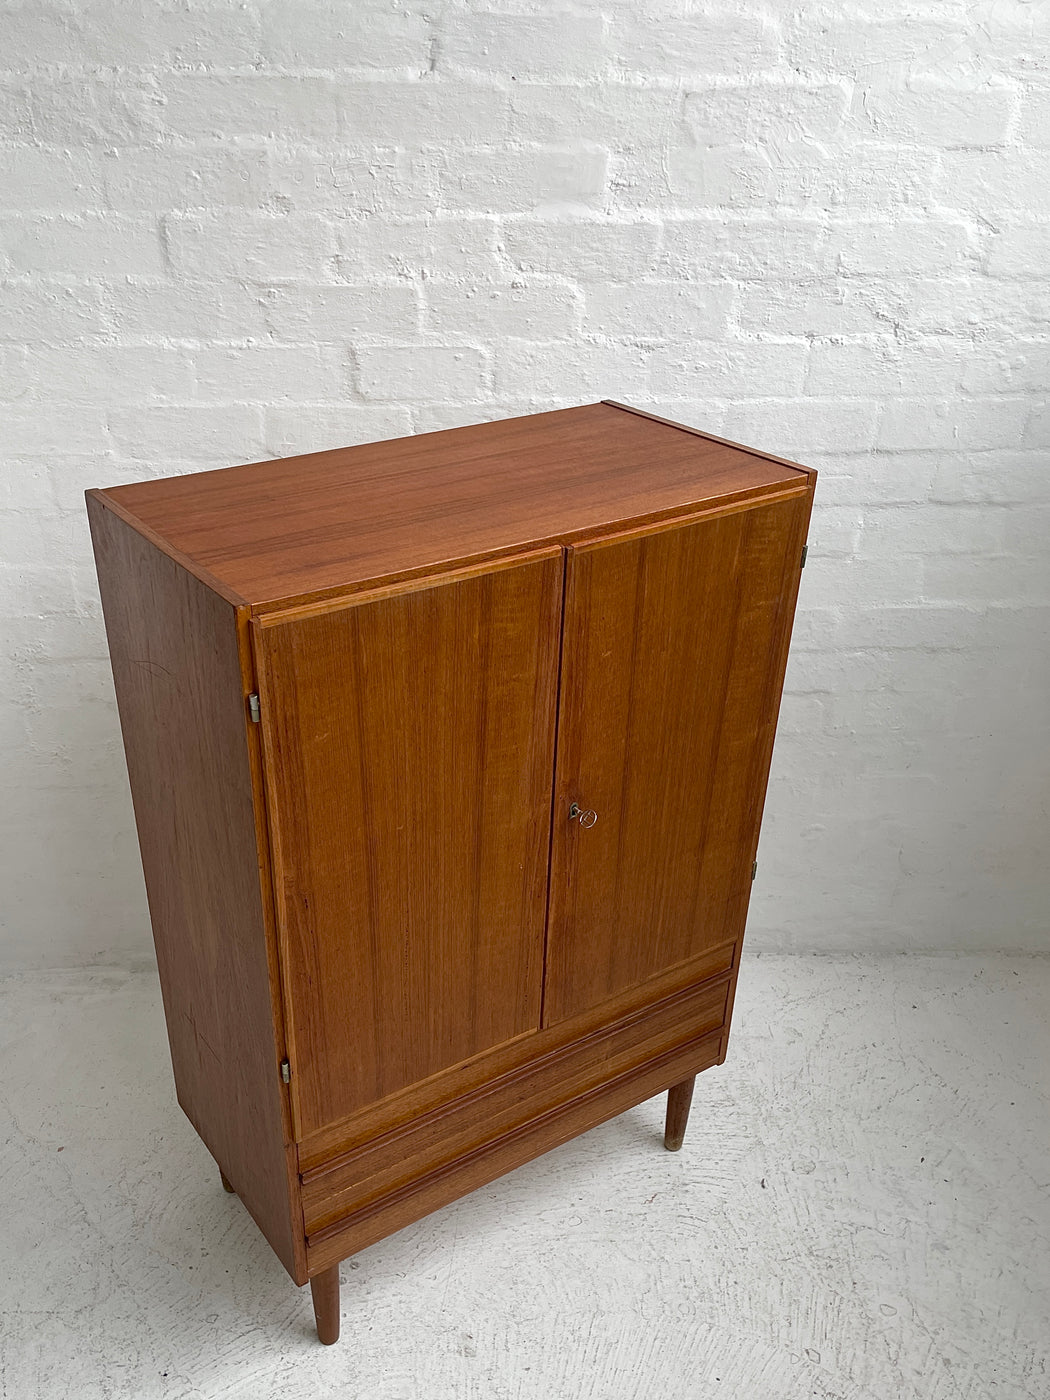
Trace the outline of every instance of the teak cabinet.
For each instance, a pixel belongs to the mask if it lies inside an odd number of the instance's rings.
[[[88,492],[88,504],[179,1099],[221,1169],[298,1285],[311,1280],[321,1340],[338,1336],[338,1262],[402,1226],[654,1094],[670,1089],[666,1145],[681,1146],[694,1074],[723,1060],[815,472],[607,402],[413,438]]]

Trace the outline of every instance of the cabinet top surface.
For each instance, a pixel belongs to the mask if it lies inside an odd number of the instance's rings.
[[[589,534],[806,483],[808,471],[606,402],[412,437],[108,488],[97,495],[235,602],[259,605],[314,596],[555,542],[584,538]]]

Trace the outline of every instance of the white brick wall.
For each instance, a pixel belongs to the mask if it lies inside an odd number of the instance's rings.
[[[250,0],[0,1],[0,613],[6,664],[1,671],[0,961],[9,966],[148,958],[146,915],[81,497],[84,487],[354,442],[612,396],[817,464],[822,474],[750,922],[754,946],[798,948],[1047,948],[1050,414],[1041,397],[1050,374],[1050,65],[1050,5],[1019,0],[860,0],[843,6],[615,0],[552,7],[537,0]]]

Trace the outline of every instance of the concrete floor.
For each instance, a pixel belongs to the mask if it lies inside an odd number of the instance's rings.
[[[639,1397],[727,1397],[731,1400],[1047,1400],[1050,1388],[1050,958],[749,957],[743,971],[729,1061],[698,1080],[689,1137],[677,1157],[660,1148],[663,1099],[650,1102],[343,1264],[343,1342],[327,1350],[314,1341],[308,1291],[295,1289],[235,1198],[223,1194],[215,1167],[174,1102],[155,975],[100,972],[16,976],[0,984],[0,1201],[0,1394],[13,1400],[167,1397],[408,1400],[635,1400]]]

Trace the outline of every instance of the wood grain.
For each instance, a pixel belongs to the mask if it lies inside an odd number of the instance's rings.
[[[621,1022],[581,1037],[516,1071],[493,1079],[456,1102],[419,1117],[303,1176],[304,1219],[308,1237],[320,1233],[334,1222],[457,1161],[477,1155],[499,1139],[528,1134],[534,1124],[679,1047],[705,1037],[722,1026],[729,984],[725,976],[654,1003]]]
[[[292,1277],[305,1283],[305,1258],[294,1149],[285,1133],[278,1068],[283,1051],[275,1032],[244,703],[236,610],[91,496],[88,507],[179,1102]]]
[[[669,1151],[680,1151],[684,1141],[695,1084],[695,1075],[670,1088],[668,1095],[665,1124],[664,1146]]]
[[[321,1269],[360,1250],[509,1171],[621,1113],[716,1062],[720,1033],[716,1033],[676,1047],[664,1054],[529,1123],[521,1132],[494,1139],[475,1153],[458,1159],[398,1191],[383,1197],[308,1240],[307,1255],[310,1271]]]
[[[318,1168],[331,1168],[352,1155],[364,1145],[421,1118],[438,1113],[471,1096],[494,1081],[538,1069],[575,1042],[589,1040],[599,1032],[615,1030],[659,1002],[728,973],[731,986],[735,975],[735,944],[705,951],[700,957],[651,980],[642,987],[631,988],[575,1018],[521,1036],[430,1077],[332,1123],[299,1142],[299,1166],[305,1177]]]
[[[338,1265],[336,1264],[312,1276],[310,1280],[312,1300],[318,1339],[325,1345],[333,1345],[338,1341],[340,1333],[340,1282]]]
[[[233,596],[255,605],[314,596],[386,578],[412,575],[575,538],[608,527],[653,519],[712,502],[762,493],[807,480],[802,470],[602,403],[555,412],[286,459],[109,488],[106,495]]]
[[[539,1021],[562,575],[561,551],[553,550],[514,565],[256,629],[256,645],[266,755],[297,1130],[300,1138],[374,1101],[535,1028]]]
[[[801,567],[795,543],[809,509],[807,493],[654,533],[646,532],[572,548],[568,559],[553,828],[544,1024],[554,1024],[715,945],[740,938],[761,807],[779,695],[773,682],[783,628],[790,624],[788,575]],[[572,804],[597,812],[597,823],[587,831],[569,817]]]

